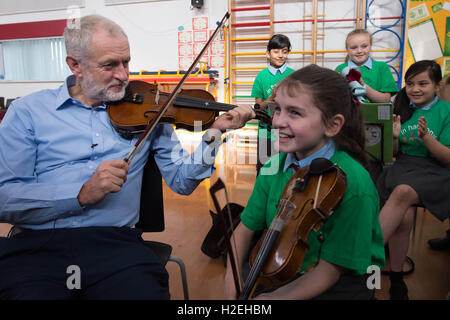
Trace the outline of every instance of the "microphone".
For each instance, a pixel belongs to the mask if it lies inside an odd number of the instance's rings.
[[[93,148],[97,146],[99,144],[91,144],[91,148]]]

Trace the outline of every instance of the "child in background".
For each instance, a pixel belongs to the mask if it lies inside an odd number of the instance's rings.
[[[364,151],[364,134],[361,110],[354,105],[347,82],[337,72],[314,65],[310,65],[291,74],[279,84],[274,100],[276,105],[273,117],[273,127],[279,130],[278,136],[280,153],[272,157],[258,176],[251,196],[241,216],[241,222],[234,232],[238,256],[242,263],[250,248],[251,240],[255,232],[268,227],[277,213],[277,204],[282,194],[284,187],[293,174],[291,165],[308,166],[314,158],[326,158],[337,164],[347,175],[347,186],[342,200],[334,212],[317,231],[313,229],[308,239],[309,248],[300,270],[304,274],[271,292],[257,295],[256,299],[371,299],[375,291],[367,287],[367,268],[372,265],[384,266],[384,249],[382,235],[378,217],[379,209],[379,198],[375,187],[366,169],[367,161]],[[236,294],[230,264],[228,264],[225,280],[225,298],[236,299]],[[276,166],[277,170],[273,175],[264,174],[264,168]]]
[[[381,200],[387,200],[380,213],[380,222],[385,243],[389,243],[390,267],[390,277],[391,283],[390,294],[392,300],[408,300],[407,287],[403,280],[403,266],[409,246],[410,231],[413,223],[413,217],[416,205],[421,203],[436,217],[442,221],[449,217],[450,199],[447,192],[450,188],[450,104],[439,99],[437,95],[438,87],[442,77],[440,67],[436,62],[429,60],[423,60],[415,63],[409,67],[405,75],[405,86],[396,97],[394,103],[394,122],[393,133],[394,141],[393,146],[397,159],[391,167],[384,170],[377,183]]]
[[[251,96],[255,98],[255,103],[259,104],[263,108],[267,106],[267,102],[272,99],[269,99],[276,84],[288,75],[294,71],[294,70],[288,67],[286,62],[291,48],[291,44],[287,36],[280,34],[275,34],[270,39],[267,46],[266,56],[268,60],[268,67],[259,72],[254,81],[252,89]],[[273,148],[272,137],[266,125],[258,127],[258,146],[257,173],[271,155]],[[260,159],[259,145],[260,139],[266,139],[267,147],[267,159],[264,158]],[[265,155],[264,151],[261,155]]]
[[[371,58],[370,54],[372,43],[372,36],[367,30],[361,29],[356,29],[348,34],[345,42],[347,53],[346,62],[338,66],[335,70],[346,76],[349,70],[355,68],[359,70],[361,74],[358,86],[357,93],[360,96],[367,102],[380,103],[389,103],[392,95],[398,92],[397,87],[389,67],[385,62],[377,61]]]

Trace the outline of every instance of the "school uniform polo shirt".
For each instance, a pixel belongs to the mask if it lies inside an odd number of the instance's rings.
[[[358,69],[361,73],[362,78],[366,84],[375,90],[381,92],[387,92],[391,93],[391,96],[398,92],[397,86],[388,65],[384,62],[375,60],[369,57],[369,59],[361,66]],[[340,72],[348,66],[353,66],[358,67],[350,59],[349,62],[344,63],[338,66],[334,71]]]
[[[301,272],[306,271],[308,267],[316,265],[322,259],[331,263],[344,267],[344,272],[361,275],[367,273],[367,268],[372,265],[383,267],[385,262],[384,244],[379,219],[379,199],[378,194],[369,174],[362,165],[345,153],[336,149],[330,160],[340,166],[347,176],[347,187],[341,202],[334,212],[323,224],[318,231],[312,230],[307,242],[310,247],[306,255],[300,270]],[[241,216],[242,223],[251,230],[261,230],[269,227],[273,219],[278,212],[277,206],[286,184],[293,174],[288,167],[285,171],[286,153],[279,153],[271,158],[262,169],[263,170],[273,166],[272,174],[263,174],[263,171],[258,175],[253,192]]]
[[[402,124],[399,139],[399,151],[401,154],[405,154],[413,156],[425,157],[429,157],[429,152],[422,140],[418,135],[418,119],[423,116],[427,119],[428,132],[442,144],[450,148],[450,103],[441,100],[436,97],[430,104],[422,108],[416,108],[410,119]]]

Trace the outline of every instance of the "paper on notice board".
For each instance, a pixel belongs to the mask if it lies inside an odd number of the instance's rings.
[[[431,19],[411,26],[408,31],[408,38],[409,42],[415,61],[424,60],[433,60],[442,57],[442,51],[436,31],[433,23]]]

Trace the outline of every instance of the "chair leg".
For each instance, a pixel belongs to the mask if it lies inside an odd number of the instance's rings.
[[[169,257],[169,260],[175,262],[179,265],[181,274],[183,288],[184,296],[185,300],[189,300],[188,286],[187,283],[186,271],[185,266],[182,260],[177,257],[172,255],[172,256]]]

